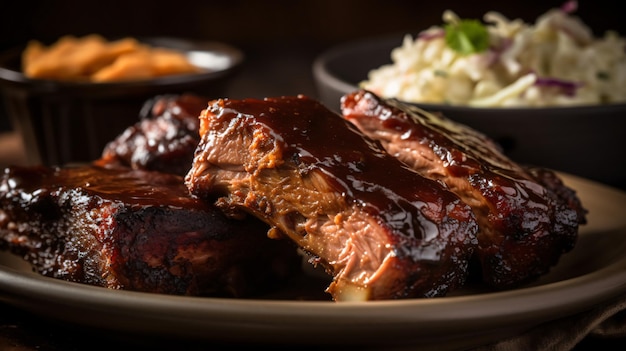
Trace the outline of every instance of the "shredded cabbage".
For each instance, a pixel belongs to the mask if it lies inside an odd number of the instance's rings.
[[[560,8],[551,9],[537,19],[534,25],[526,23],[520,19],[510,20],[498,12],[487,12],[483,18],[489,33],[489,49],[465,56],[446,45],[444,26],[434,26],[420,33],[414,39],[410,34],[404,37],[401,46],[393,49],[391,53],[392,63],[370,70],[367,79],[358,85],[384,97],[395,98],[408,102],[459,105],[482,107],[505,106],[532,107],[615,103],[626,101],[626,41],[614,31],[607,31],[602,38],[595,38],[590,30],[579,18],[572,15],[577,7],[577,1],[569,1]],[[456,14],[448,10],[443,13],[443,22],[452,23],[460,21]]]

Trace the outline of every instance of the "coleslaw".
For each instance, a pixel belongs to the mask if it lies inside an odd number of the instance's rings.
[[[400,47],[394,48],[391,53],[392,63],[373,69],[359,86],[386,98],[396,98],[407,102],[458,105],[481,107],[532,107],[600,104],[626,102],[626,41],[614,31],[607,31],[602,38],[595,38],[591,31],[579,18],[572,15],[577,8],[577,1],[569,1],[560,8],[551,9],[537,19],[534,25],[526,23],[520,19],[510,20],[498,12],[488,12],[483,17],[488,43],[485,49],[469,53],[452,46],[449,37],[450,26],[462,24],[463,20],[450,10],[444,12],[443,19],[445,26],[434,26],[420,33],[414,38],[410,35],[405,36]],[[461,36],[459,45],[472,43],[465,37]]]

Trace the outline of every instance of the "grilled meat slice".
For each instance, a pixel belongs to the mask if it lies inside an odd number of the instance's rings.
[[[273,240],[266,237],[267,226],[253,217],[240,221],[227,218],[217,209],[191,197],[180,176],[137,170],[106,169],[89,166],[73,168],[35,167],[8,167],[0,179],[0,247],[21,255],[32,264],[35,270],[45,276],[110,288],[179,295],[220,296],[250,296],[263,293],[301,267],[301,259],[292,243],[286,240]]]
[[[203,109],[207,107],[208,100],[199,96],[190,94],[164,95],[158,96],[146,102],[140,114],[140,120],[107,144],[103,151],[101,158],[95,161],[94,164],[107,167],[120,166],[130,167],[136,169],[153,170],[176,174],[183,176],[188,172],[192,162],[195,149],[199,143],[198,126],[198,117]]]
[[[378,143],[366,137],[353,126],[315,100],[302,96],[236,100],[224,99],[213,101],[200,117],[201,141],[186,182],[191,192],[201,198],[213,200],[226,211],[235,213],[242,210],[251,213],[271,225],[273,234],[287,236],[312,256],[312,262],[322,264],[334,279],[326,290],[334,300],[370,300],[441,296],[463,284],[467,276],[468,261],[476,244],[477,226],[471,208],[437,182],[422,177],[385,152]]]
[[[519,166],[503,154],[496,143],[481,133],[444,117],[392,100],[383,100],[369,91],[360,90],[343,96],[341,103],[343,117],[353,123],[365,134],[381,142],[385,149],[422,175],[445,184],[473,208],[479,224],[477,257],[482,270],[482,279],[492,287],[503,289],[517,286],[547,272],[559,259],[562,254],[571,250],[575,244],[579,225],[586,223],[585,211],[573,190],[566,187],[554,172],[544,169]]]

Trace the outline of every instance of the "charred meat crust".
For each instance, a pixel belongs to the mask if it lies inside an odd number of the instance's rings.
[[[35,167],[8,167],[0,179],[0,246],[22,255],[41,275],[108,288],[179,295],[243,297],[263,293],[299,269],[301,260],[291,242],[267,239],[265,224],[251,217],[244,221],[235,221],[224,216],[221,211],[190,196],[180,176],[137,170],[105,169],[91,166],[60,168]]]
[[[105,146],[101,158],[93,162],[96,165],[110,167],[121,166],[136,169],[152,170],[184,176],[191,166],[195,149],[199,141],[198,128],[198,117],[203,109],[207,107],[208,99],[190,94],[180,95],[160,95],[146,102],[140,114],[140,120],[128,128]]]
[[[504,155],[494,141],[477,131],[436,114],[390,99],[382,99],[369,91],[359,90],[344,96],[341,101],[341,110],[344,118],[355,125],[368,136],[381,142],[387,151],[424,176],[442,182],[472,207],[479,224],[477,257],[482,269],[482,279],[491,286],[497,288],[511,288],[533,279],[547,272],[558,260],[562,254],[571,250],[575,243],[579,225],[586,222],[584,210],[574,191],[566,187],[554,173],[546,169],[525,167],[514,162]]]
[[[437,182],[422,177],[385,152],[378,143],[366,137],[353,126],[315,100],[303,96],[240,100],[222,99],[211,102],[200,118],[201,141],[196,152],[192,168],[186,177],[186,183],[191,192],[201,198],[215,200],[228,212],[245,211],[251,213],[291,239],[323,264],[334,279],[328,290],[335,300],[354,299],[386,299],[445,295],[449,291],[463,284],[467,275],[468,260],[476,244],[475,234],[477,227],[473,214],[468,206]]]

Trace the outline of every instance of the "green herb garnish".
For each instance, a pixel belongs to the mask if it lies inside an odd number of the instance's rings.
[[[488,49],[489,45],[489,34],[486,27],[478,20],[463,19],[455,23],[450,23],[445,25],[445,38],[446,42],[449,47],[462,55],[467,55],[484,51]]]
[[[444,78],[448,76],[448,74],[445,70],[435,69],[433,74],[437,77],[442,77]]]

